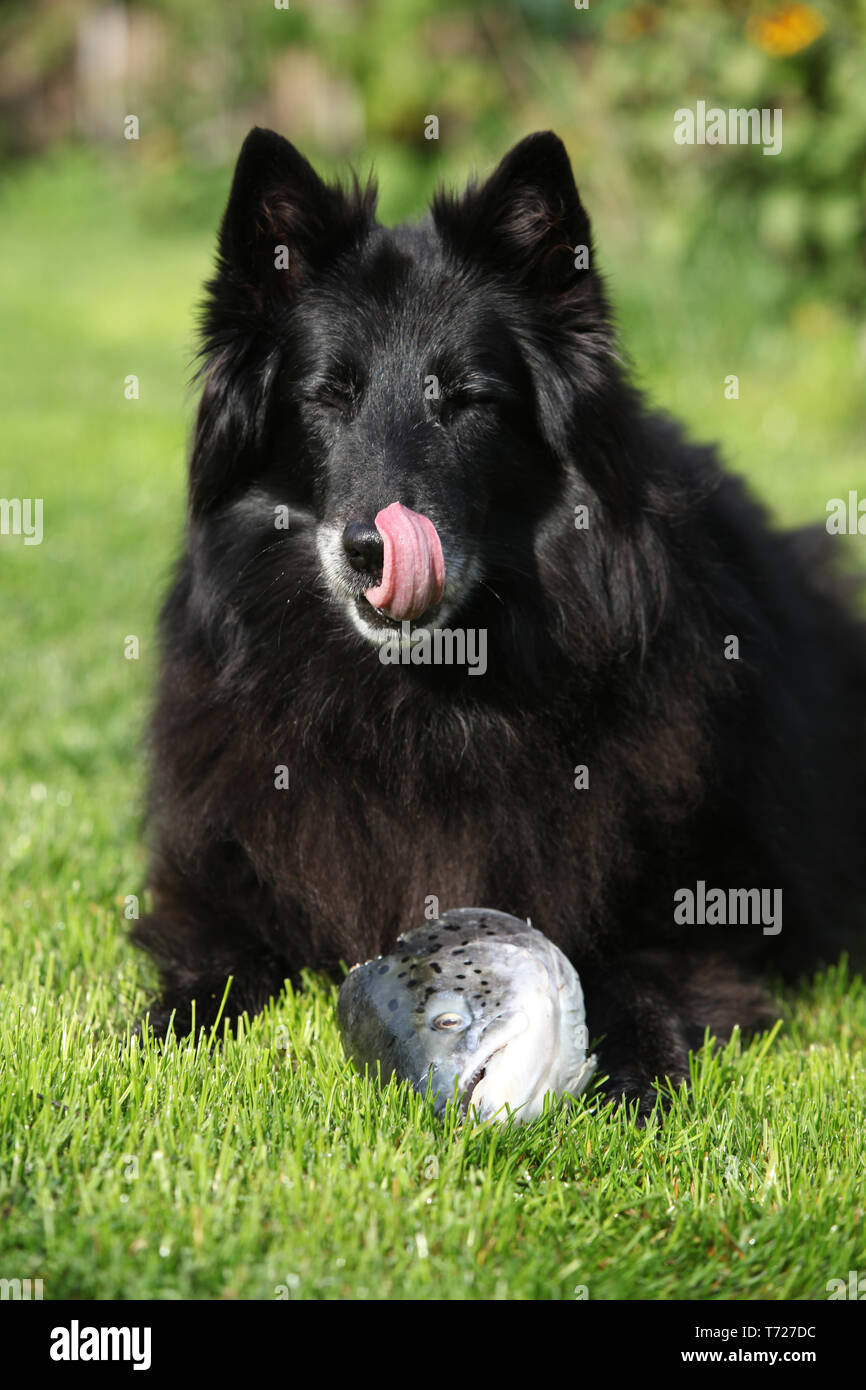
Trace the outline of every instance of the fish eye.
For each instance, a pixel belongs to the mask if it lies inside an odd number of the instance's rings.
[[[454,1012],[445,1012],[435,1017],[432,1021],[432,1027],[439,1030],[457,1030],[465,1027],[467,1022],[461,1014]]]

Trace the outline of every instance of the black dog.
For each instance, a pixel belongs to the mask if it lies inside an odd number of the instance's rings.
[[[162,970],[163,996],[151,1020],[157,1030],[212,1023],[230,973],[229,1013],[257,1010],[304,966],[329,972],[387,950],[434,905],[483,905],[531,918],[578,966],[609,1092],[652,1105],[654,1077],[687,1075],[689,1047],[770,1018],[759,967],[790,976],[830,959],[858,932],[866,889],[866,642],[827,579],[822,548],[807,537],[777,536],[709,449],[688,444],[672,422],[649,411],[623,377],[585,215],[562,143],[543,133],[516,145],[485,184],[435,199],[427,221],[390,231],[375,224],[373,189],[327,187],[290,143],[255,129],[239,155],[204,320],[204,385],[191,461],[187,548],[163,614],[164,665],[152,734],[153,912],[134,933]],[[418,661],[422,633],[451,642],[439,664]],[[462,663],[460,641],[472,635],[486,662]]]

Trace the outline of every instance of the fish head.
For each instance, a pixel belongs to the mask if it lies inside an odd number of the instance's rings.
[[[519,919],[488,909],[458,909],[399,937],[393,954],[352,970],[341,988],[337,1013],[346,1049],[359,1063],[381,1064],[383,1080],[392,1075],[408,1078],[420,1093],[432,1092],[437,1113],[457,1094],[465,1113],[472,1107],[482,1119],[505,1115],[506,1106],[524,1120],[540,1114],[547,1091],[578,1093],[594,1069],[594,1058],[587,1062],[583,998],[577,974],[562,953],[538,931]]]

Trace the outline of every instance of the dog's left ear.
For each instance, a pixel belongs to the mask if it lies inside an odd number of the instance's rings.
[[[610,316],[601,276],[595,266],[589,219],[580,200],[565,147],[552,131],[532,134],[514,147],[483,184],[471,184],[461,197],[440,193],[433,201],[433,220],[445,245],[461,260],[493,272],[502,282],[522,292],[545,317],[544,333],[536,332],[538,314],[517,316],[516,327],[534,384],[538,426],[554,455],[569,469],[580,455],[584,475],[616,515],[629,516],[637,496],[629,450],[620,436],[623,390],[612,348]],[[591,398],[593,411],[606,411],[612,447],[592,453],[586,449],[580,411]]]
[[[577,191],[568,157],[562,141],[552,131],[533,134],[516,145],[482,185],[471,185],[460,198],[440,192],[433,200],[433,220],[445,240],[465,255],[488,264],[540,296],[556,301],[581,283],[591,269],[592,254],[590,224]]]

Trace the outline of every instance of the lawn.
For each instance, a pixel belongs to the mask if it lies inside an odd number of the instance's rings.
[[[2,536],[0,944],[4,966],[0,1003],[0,1276],[43,1280],[45,1298],[768,1298],[825,1299],[827,1281],[866,1267],[863,1215],[866,989],[839,968],[783,998],[784,1022],[778,1033],[695,1057],[693,1090],[676,1095],[666,1119],[642,1129],[590,1098],[558,1107],[526,1128],[459,1127],[402,1087],[382,1093],[343,1062],[335,1021],[333,987],[311,978],[226,1042],[124,1045],[152,990],[153,975],[125,938],[143,880],[141,739],[155,673],[154,618],[180,540],[194,306],[209,264],[226,179],[213,176],[190,190],[157,171],[147,181],[67,155],[8,180],[0,210],[0,397],[3,425],[0,496],[44,498],[44,543]],[[742,247],[710,246],[684,268],[614,230],[606,242],[604,211],[597,224],[625,341],[644,387],[702,438],[715,438],[783,523],[823,519],[828,498],[866,487],[861,424],[866,358],[859,330],[827,302],[801,295],[784,315],[770,309],[776,271]],[[724,378],[739,375],[740,399],[725,399]],[[125,399],[124,379],[136,375],[140,398]],[[125,658],[127,637],[139,638],[138,659]]]

